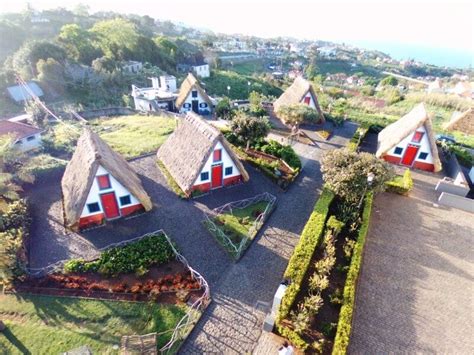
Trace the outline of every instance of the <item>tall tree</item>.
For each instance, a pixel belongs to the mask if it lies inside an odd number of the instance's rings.
[[[61,29],[58,38],[59,43],[64,47],[69,58],[78,62],[88,65],[90,65],[94,59],[102,56],[102,51],[93,45],[94,37],[92,33],[82,28],[76,24],[66,24]]]
[[[249,149],[250,145],[256,142],[257,140],[262,139],[267,135],[270,129],[270,125],[268,120],[264,118],[260,118],[252,117],[248,116],[243,113],[241,113],[232,120],[231,125],[231,129],[241,143],[246,144],[247,149]]]

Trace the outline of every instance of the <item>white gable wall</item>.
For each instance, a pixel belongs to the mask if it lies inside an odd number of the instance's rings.
[[[433,157],[431,148],[427,132],[424,125],[415,130],[421,132],[425,132],[420,143],[415,143],[411,142],[412,139],[415,132],[412,132],[393,148],[387,152],[388,155],[398,157],[403,157],[405,153],[408,143],[421,146],[414,161],[425,162],[423,163],[433,164]],[[418,156],[423,152],[428,154],[427,159],[418,159]],[[395,149],[398,147],[404,148],[401,154],[395,154]]]
[[[308,91],[301,101],[300,103],[302,104],[306,103],[304,101],[306,97],[309,97],[310,99],[309,105],[308,106],[314,109],[316,109],[316,105],[313,97],[310,91]]]
[[[112,192],[115,192],[116,197],[119,208],[131,206],[136,205],[140,203],[133,195],[104,168],[101,166],[99,166],[96,173],[96,176],[104,175],[109,173],[110,184],[111,182],[111,188],[102,190],[100,190],[98,185],[97,178],[94,179],[81,215],[81,217],[85,217],[93,215],[98,214],[104,213],[101,203],[100,198],[100,194]],[[90,214],[86,204],[98,202],[101,210]],[[120,203],[119,198],[130,194],[131,198],[131,204],[125,206],[121,206]]]
[[[193,185],[198,185],[211,182],[212,174],[211,169],[212,165],[223,164],[223,180],[228,178],[237,176],[241,175],[241,173],[222,144],[219,141],[215,146],[214,150],[222,149],[221,162],[213,163],[213,154],[211,154],[198,177]],[[204,172],[209,172],[209,178],[206,180],[201,180],[201,173]],[[225,169],[228,167],[232,167],[233,172],[229,175],[225,175]]]
[[[209,106],[209,105],[204,99],[198,90],[193,87],[193,89],[189,91],[189,93],[180,109],[180,113],[192,112],[192,101],[197,100],[198,100],[199,104],[199,110],[206,110],[212,111],[212,107]],[[192,97],[192,93],[193,91],[197,91],[197,97],[195,98]],[[201,103],[206,105],[206,107],[201,107]]]
[[[24,138],[16,140],[13,146],[17,149],[23,152],[25,152],[36,149],[40,148],[42,144],[42,138],[41,133],[37,133]]]

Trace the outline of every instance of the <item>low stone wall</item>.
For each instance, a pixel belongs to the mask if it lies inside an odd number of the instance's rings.
[[[439,181],[435,188],[436,191],[441,192],[439,193],[445,192],[463,197],[464,197],[468,194],[470,190],[468,186],[463,184],[456,184],[452,181],[451,181],[444,179]]]
[[[463,210],[469,212],[474,213],[474,200],[449,193],[445,192],[442,192],[438,199],[438,203],[442,205],[451,207]]]
[[[101,117],[127,115],[136,114],[134,113],[138,112],[130,108],[124,107],[111,107],[107,108],[104,108],[79,112],[78,113],[79,115],[85,119],[93,119]]]

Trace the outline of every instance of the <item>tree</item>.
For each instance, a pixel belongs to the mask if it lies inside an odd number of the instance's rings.
[[[54,92],[55,96],[59,96],[64,94],[66,89],[65,76],[65,71],[64,66],[52,58],[48,58],[47,60],[40,59],[37,64],[38,80],[51,90],[49,92]]]
[[[62,27],[58,36],[58,40],[64,48],[69,58],[86,65],[90,65],[94,59],[102,56],[103,54],[101,50],[93,45],[94,40],[94,36],[88,31],[75,24],[67,24]]]
[[[255,91],[253,91],[249,94],[250,112],[251,114],[258,117],[262,117],[267,115],[267,112],[263,106],[263,95]]]
[[[3,62],[7,55],[10,55],[20,47],[26,37],[26,33],[23,28],[9,21],[3,20],[0,23],[0,62]]]
[[[216,110],[215,110],[217,117],[227,120],[231,119],[233,117],[234,111],[231,105],[231,102],[229,98],[225,97],[221,100],[220,100],[216,106]]]
[[[398,81],[395,77],[391,76],[387,76],[387,77],[381,80],[380,83],[383,86],[396,86],[398,85]]]
[[[25,111],[30,115],[31,115],[33,123],[38,127],[44,127],[46,122],[46,115],[42,108],[40,104],[33,100],[27,100],[25,104]]]
[[[90,32],[96,36],[97,44],[106,56],[117,60],[130,59],[128,57],[136,47],[139,36],[136,25],[129,21],[121,18],[114,18],[116,19],[97,22],[92,28]]]
[[[268,119],[264,118],[260,118],[252,117],[248,116],[243,113],[241,113],[232,120],[231,125],[231,129],[241,143],[246,144],[247,149],[249,149],[250,145],[260,139],[264,138],[268,133],[270,129],[270,125]]]
[[[297,127],[304,121],[309,121],[314,122],[319,120],[319,115],[317,111],[307,105],[301,104],[293,104],[291,105],[283,106],[279,107],[276,112],[279,117],[287,124]]]
[[[345,148],[328,151],[325,153],[322,160],[321,169],[326,186],[330,189],[343,200],[351,205],[357,205],[364,193],[369,187],[367,179],[370,172],[373,174],[373,180],[369,188],[375,192],[383,191],[385,187],[385,183],[393,178],[394,173],[392,167],[387,163],[377,158],[373,155],[369,153],[358,153],[350,151]]]

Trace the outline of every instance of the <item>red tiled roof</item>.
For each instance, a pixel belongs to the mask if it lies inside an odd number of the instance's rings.
[[[43,130],[33,126],[26,124],[18,122],[13,122],[6,120],[2,120],[4,121],[0,121],[0,136],[8,135],[8,134],[12,135],[15,139],[20,139],[42,132]]]

